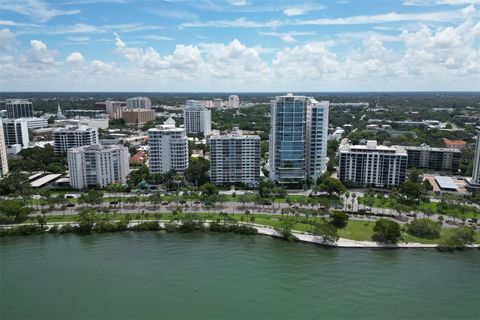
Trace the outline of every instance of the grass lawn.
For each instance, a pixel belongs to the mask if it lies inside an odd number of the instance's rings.
[[[349,220],[349,221],[346,227],[338,230],[339,237],[353,240],[364,241],[370,241],[373,234],[373,230],[374,222],[363,221],[355,220]]]
[[[470,218],[479,217],[479,213],[475,207],[466,205],[460,206],[451,206],[447,209],[445,213],[439,213],[438,204],[440,203],[434,202],[430,202],[426,203],[422,202],[421,204],[409,206],[410,210],[414,211],[427,212],[431,212],[459,218]],[[376,198],[375,197],[372,207],[381,208],[393,208],[397,202],[397,201],[389,198],[385,198],[383,202]],[[360,204],[365,204],[364,197],[360,197],[358,200]]]
[[[338,229],[338,233],[339,237],[359,241],[370,241],[373,234],[373,230],[374,222],[355,220],[350,220],[344,229]],[[264,215],[251,215],[255,217],[255,223],[276,228],[279,224],[279,217],[273,217],[266,214]],[[433,244],[438,243],[438,239],[427,239],[419,238],[404,232],[402,233],[404,241],[426,244]],[[65,216],[46,216],[47,222],[76,222],[76,215],[67,215]],[[209,220],[224,219],[216,213],[199,212],[194,214],[198,217]],[[292,230],[304,232],[310,232],[312,228],[310,224],[296,223],[292,226]],[[144,215],[130,214],[131,220],[136,220],[138,215],[140,220],[153,220],[158,219],[151,215],[146,216]],[[165,220],[171,220],[185,216],[184,214],[178,216],[168,213],[162,213],[160,219]],[[120,220],[125,218],[126,214],[122,213],[109,213],[108,218],[115,220]],[[243,214],[230,214],[229,217],[240,222],[243,216],[245,223],[250,218]],[[442,236],[451,233],[453,229],[442,229]],[[475,243],[480,243],[480,231],[476,231],[476,239]],[[25,222],[36,222],[36,218],[30,218]]]

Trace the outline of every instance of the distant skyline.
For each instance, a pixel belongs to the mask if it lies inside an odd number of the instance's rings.
[[[479,91],[480,82],[480,0],[400,0],[376,1],[370,0],[294,1],[248,0],[212,1],[176,0],[155,1],[149,0],[0,0],[0,91],[61,91],[224,92],[433,91]]]

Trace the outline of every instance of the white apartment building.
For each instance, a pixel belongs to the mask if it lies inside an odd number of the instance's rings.
[[[109,119],[118,119],[122,117],[122,110],[127,107],[127,103],[123,101],[112,101],[109,100],[105,101],[105,110],[109,117]]]
[[[387,188],[397,186],[405,181],[408,159],[407,151],[402,146],[389,146],[377,145],[377,141],[370,140],[364,145],[358,145],[344,144],[339,147],[339,172],[338,176],[341,182],[348,186],[374,187],[383,188]]]
[[[477,186],[475,187],[480,187],[480,127],[477,127],[477,132],[476,145],[474,159],[473,173],[471,181],[471,184]]]
[[[151,107],[151,102],[149,98],[148,97],[144,97],[138,96],[136,97],[129,98],[126,100],[127,104],[127,108],[130,109],[134,109],[138,108],[145,109],[150,109]]]
[[[215,184],[236,184],[240,183],[245,185],[254,186],[258,185],[260,174],[260,137],[257,135],[244,135],[238,129],[231,133],[226,135],[214,135],[209,138],[210,152],[210,172],[211,182]]]
[[[77,189],[83,189],[98,186],[103,188],[112,183],[126,183],[127,176],[129,173],[129,152],[127,148],[120,145],[104,145],[97,144],[93,145],[77,147],[69,149],[67,154],[70,177],[70,185]]]
[[[228,106],[229,108],[233,108],[238,109],[240,106],[240,100],[238,96],[236,95],[230,95],[228,101]]]
[[[80,126],[68,126],[64,128],[57,128],[53,131],[54,149],[55,154],[66,154],[69,148],[91,145],[98,144],[98,129],[82,125]]]
[[[1,117],[0,120],[0,179],[4,177],[8,172],[9,171],[8,164],[6,146],[4,138],[3,126],[3,122]]]
[[[28,118],[24,118],[28,121],[27,122],[28,129],[35,129],[48,127],[48,119],[44,118],[35,117],[32,117]]]
[[[314,179],[323,173],[326,169],[327,138],[328,128],[329,101],[318,102],[314,98],[303,96],[295,96],[291,93],[284,96],[278,96],[271,103],[271,127],[269,149],[269,156],[270,178],[274,181],[281,184],[303,184],[309,176]]]
[[[149,169],[150,173],[164,173],[173,170],[180,173],[186,170],[188,166],[188,143],[185,129],[176,127],[173,119],[169,118],[164,123],[164,124],[148,130],[149,136]]]
[[[7,117],[12,119],[34,117],[33,103],[27,100],[19,99],[8,99],[10,100],[6,100],[6,103]]]
[[[211,111],[206,108],[201,104],[194,100],[188,100],[185,107],[184,112],[184,125],[187,135],[193,134],[197,134],[201,133],[205,136],[211,135]]]
[[[3,121],[3,126],[4,140],[7,147],[14,145],[21,145],[21,147],[28,147],[30,141],[29,139],[28,124],[28,120],[24,118],[14,119],[9,118],[5,118]]]

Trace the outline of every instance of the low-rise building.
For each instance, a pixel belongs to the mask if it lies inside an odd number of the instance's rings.
[[[260,137],[257,135],[244,135],[238,129],[231,133],[226,135],[214,135],[209,139],[210,151],[210,174],[212,183],[217,184],[241,184],[253,186],[258,185],[260,176]]]
[[[155,120],[155,110],[137,108],[139,109],[128,109],[122,110],[122,117],[126,124],[129,125],[143,125],[151,121]]]
[[[407,150],[400,146],[389,146],[377,145],[376,141],[370,140],[364,145],[360,145],[344,144],[339,147],[339,178],[342,183],[353,186],[370,187],[387,188],[397,186],[404,182],[406,178],[406,174],[408,158]]]
[[[404,147],[408,154],[408,168],[422,168],[439,171],[456,171],[459,169],[459,165],[461,154],[461,150],[450,148],[433,148],[425,144],[418,146],[404,146]]]
[[[465,149],[467,144],[466,141],[462,140],[452,140],[445,138],[443,138],[443,141],[446,147],[448,148],[457,149],[461,151]]]
[[[112,183],[126,183],[127,176],[129,173],[129,152],[127,148],[119,145],[101,145],[97,144],[95,145],[85,146],[72,148],[68,150],[68,164],[70,176],[70,185],[77,189],[82,189],[99,186],[103,188]]]

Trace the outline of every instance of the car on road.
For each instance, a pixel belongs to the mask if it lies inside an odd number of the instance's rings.
[[[415,213],[407,213],[406,216],[411,217],[412,217],[416,218],[417,216],[417,214]]]
[[[164,206],[169,204],[169,202],[165,201],[164,200],[161,204],[161,205],[165,205]]]
[[[73,203],[69,203],[65,206],[68,207],[75,207],[75,204]]]

